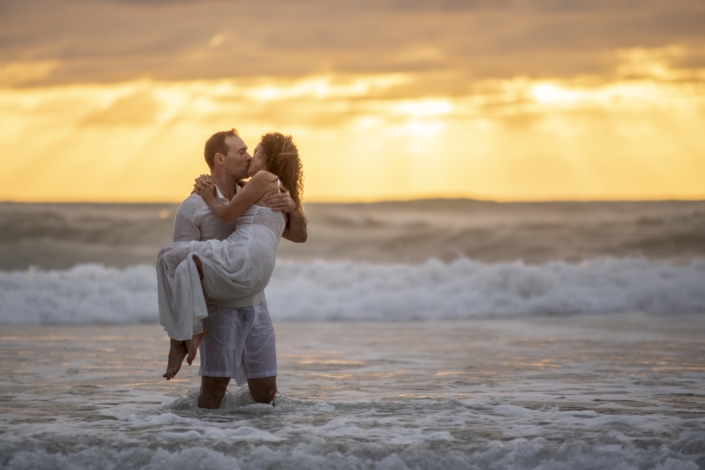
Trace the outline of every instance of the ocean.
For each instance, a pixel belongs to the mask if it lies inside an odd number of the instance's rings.
[[[158,321],[154,260],[160,247],[170,242],[176,204],[0,204],[0,468],[380,468],[703,469],[705,461],[705,201],[501,203],[467,200],[423,200],[367,204],[308,204],[309,238],[306,244],[280,243],[276,270],[266,293],[277,336],[279,394],[276,407],[253,404],[246,390],[231,384],[221,409],[207,412],[194,405],[200,383],[196,366],[183,368],[172,382],[162,380],[169,342]]]

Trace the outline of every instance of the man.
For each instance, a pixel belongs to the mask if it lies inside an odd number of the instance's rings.
[[[199,372],[202,378],[198,407],[215,409],[219,407],[232,377],[240,385],[246,380],[253,399],[260,403],[271,403],[276,393],[276,354],[274,333],[263,292],[252,297],[233,299],[212,298],[205,290],[209,316],[203,320],[205,334],[199,346],[201,361]],[[226,204],[238,191],[238,181],[246,177],[251,157],[244,142],[234,130],[215,133],[205,144],[204,157],[210,169],[220,202]],[[174,242],[215,239],[224,240],[236,229],[236,222],[226,224],[216,217],[198,194],[191,194],[181,205],[176,214],[173,237]],[[307,240],[306,220],[287,191],[268,197],[266,204],[271,210],[289,212],[289,222],[281,237],[299,243]]]

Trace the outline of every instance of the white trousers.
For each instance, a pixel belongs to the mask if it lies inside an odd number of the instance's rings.
[[[199,346],[200,362],[199,375],[211,377],[230,377],[235,380],[238,386],[243,385],[248,379],[277,376],[275,334],[266,304],[237,308],[208,304],[208,316],[202,320],[205,334]]]

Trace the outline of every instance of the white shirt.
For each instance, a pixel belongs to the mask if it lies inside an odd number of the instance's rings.
[[[225,224],[212,213],[207,204],[199,195],[194,193],[189,196],[178,208],[175,218],[173,233],[173,242],[203,241],[212,239],[223,240],[229,236],[236,228],[236,221]],[[252,297],[240,298],[225,301],[221,299],[216,301],[205,297],[208,303],[230,307],[242,307],[265,304],[266,300],[264,291]],[[218,201],[224,204],[228,204],[230,200],[226,199],[216,185],[216,193]]]

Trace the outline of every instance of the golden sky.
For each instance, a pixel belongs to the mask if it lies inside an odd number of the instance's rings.
[[[302,153],[306,178],[306,201],[405,199],[423,197],[469,197],[500,200],[705,198],[705,15],[705,3],[700,0],[593,0],[571,1],[545,0],[260,0],[256,1],[122,0],[4,0],[0,6],[0,201],[179,201],[189,193],[194,176],[207,171],[202,155],[203,143],[213,132],[236,127],[252,149],[263,132],[276,131],[292,134]]]

